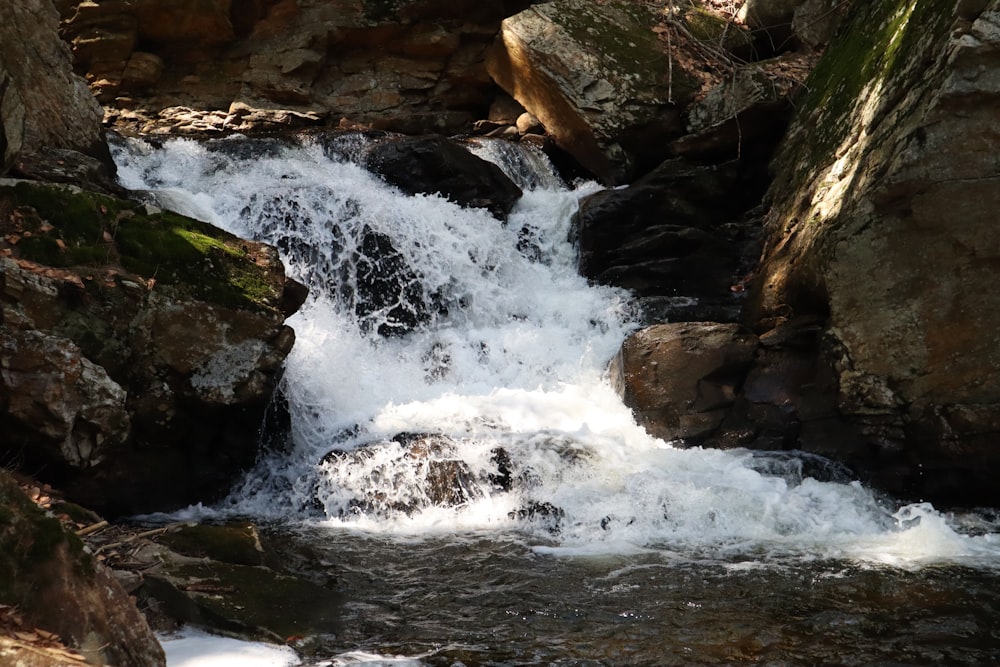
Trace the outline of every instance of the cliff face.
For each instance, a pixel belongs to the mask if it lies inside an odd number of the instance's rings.
[[[1000,296],[995,289],[1000,246],[995,214],[1000,208],[1000,136],[991,130],[1000,109],[1000,2],[921,0],[917,2],[864,3],[816,68],[797,118],[779,151],[766,226],[767,244],[757,277],[748,315],[759,331],[796,316],[817,316],[825,321],[824,350],[838,380],[837,407],[860,431],[841,453],[898,493],[996,502],[992,476],[1000,462],[996,444],[1000,431],[1000,350],[995,337],[1000,328]]]

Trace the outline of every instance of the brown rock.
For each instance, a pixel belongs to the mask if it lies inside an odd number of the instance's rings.
[[[1000,467],[995,420],[983,416],[1000,409],[1000,345],[1000,294],[996,289],[1000,251],[995,214],[1000,208],[1000,177],[997,172],[1000,137],[984,130],[1000,112],[1000,2],[957,6],[922,3],[896,25],[895,2],[866,6],[849,23],[818,64],[801,104],[798,118],[777,156],[772,208],[766,222],[768,242],[751,301],[750,315],[763,323],[780,316],[810,314],[828,317],[828,350],[837,363],[839,408],[866,433],[872,455],[858,465],[898,493],[948,502],[1000,503],[993,480]],[[862,63],[853,59],[861,42],[874,56]],[[885,478],[883,470],[903,470]]]
[[[166,664],[163,651],[142,615],[114,577],[89,554],[85,552],[79,539],[33,504],[6,472],[0,471],[0,506],[4,511],[4,520],[0,525],[0,562],[4,575],[0,582],[0,604],[16,606],[25,623],[56,635],[87,659],[88,664],[108,664],[120,667],[161,667]],[[0,658],[9,659],[10,644],[0,644]],[[63,661],[33,664],[78,664],[70,653]]]
[[[710,435],[722,422],[735,399],[758,346],[757,338],[736,324],[686,323],[657,325],[643,329],[626,339],[611,365],[611,375],[617,389],[640,423],[653,435],[668,440],[680,439],[696,443]]]

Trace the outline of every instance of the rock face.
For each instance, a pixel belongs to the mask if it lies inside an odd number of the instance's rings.
[[[669,160],[627,188],[601,191],[582,200],[573,224],[579,248],[581,273],[602,283],[625,287],[642,298],[649,308],[672,321],[695,319],[738,320],[741,303],[731,290],[751,258],[745,255],[752,250],[754,260],[759,249],[753,241],[755,231],[752,225],[735,223],[762,193],[762,185],[740,173],[740,166],[734,162],[717,166],[695,165],[681,158]]]
[[[68,646],[76,650],[91,664],[108,664],[120,667],[156,667],[166,665],[163,651],[145,620],[121,586],[105,567],[84,551],[82,542],[32,503],[8,474],[0,470],[0,572],[0,604],[16,606],[25,623],[56,635]],[[80,664],[74,661],[28,662],[36,652],[0,643],[0,655],[6,664]]]
[[[58,37],[56,31],[59,18],[50,0],[21,0],[0,6],[0,169],[0,176],[18,166],[19,160],[38,159],[38,154],[58,149],[75,151],[94,158],[107,169],[114,168],[100,126],[103,112],[83,80],[73,74],[66,45]]]
[[[118,121],[146,130],[177,131],[185,126],[158,122],[160,111],[179,106],[219,112],[227,121],[205,126],[217,130],[246,121],[232,111],[288,109],[303,115],[287,115],[276,123],[296,124],[314,122],[318,117],[336,124],[343,116],[354,122],[378,121],[378,127],[415,133],[423,131],[453,132],[484,116],[495,94],[482,59],[502,17],[523,7],[498,0],[444,4],[430,0],[384,2],[380,0],[140,0],[101,2],[61,0],[62,34],[72,48],[76,70],[86,76],[99,100],[116,110]]]
[[[815,315],[826,322],[823,349],[838,383],[837,408],[858,429],[858,437],[845,442],[839,455],[895,493],[949,502],[994,504],[1000,502],[994,481],[1000,458],[996,443],[1000,434],[1000,350],[995,341],[1000,325],[997,262],[1000,250],[995,211],[1000,210],[1000,136],[986,131],[1000,111],[1000,2],[871,2],[860,8],[814,71],[797,120],[777,156],[772,208],[766,222],[767,243],[749,310],[750,319],[760,332],[792,316]]]
[[[234,474],[255,461],[259,428],[274,386],[274,378],[295,337],[283,320],[301,303],[302,293],[286,280],[274,248],[238,239],[202,223],[123,200],[67,188],[8,182],[0,185],[0,305],[2,309],[0,404],[4,458],[43,472],[44,480],[61,485],[73,499],[112,515],[172,508],[224,493]]]

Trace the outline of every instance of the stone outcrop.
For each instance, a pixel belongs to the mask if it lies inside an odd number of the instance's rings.
[[[0,294],[3,364],[0,370],[0,421],[4,434],[2,445],[4,459],[40,471],[45,481],[60,484],[75,500],[113,515],[171,508],[223,494],[236,473],[255,462],[258,434],[279,368],[295,337],[283,320],[301,304],[303,289],[287,280],[274,248],[236,238],[211,226],[133,202],[71,188],[10,181],[0,184]]]
[[[0,9],[0,175],[17,168],[22,161],[38,162],[53,150],[72,151],[89,157],[109,173],[113,166],[100,124],[103,112],[83,80],[73,75],[67,47],[57,36],[58,15],[50,0],[20,0],[3,3]],[[65,155],[49,156],[46,161],[65,160]]]
[[[582,0],[559,0],[534,6],[503,21],[500,36],[489,53],[488,68],[495,81],[540,121],[554,142],[607,184],[628,183],[671,156],[696,154],[716,160],[756,154],[760,142],[770,146],[787,125],[789,102],[808,69],[808,57],[798,56],[775,61],[743,64],[754,55],[746,28],[735,20],[702,7],[665,2],[648,4],[619,1],[593,3]]]
[[[839,456],[897,494],[956,502],[995,504],[1000,432],[1000,351],[995,340],[1000,324],[1000,299],[996,290],[999,246],[995,212],[1000,209],[1000,138],[987,130],[1000,110],[1000,3],[988,2],[921,2],[870,3],[860,8],[814,71],[797,118],[776,159],[771,209],[766,222],[767,245],[753,290],[749,317],[760,333],[792,317],[814,316],[825,322],[822,351],[837,382],[836,407],[858,433],[842,442]]]
[[[161,667],[166,664],[163,651],[148,625],[122,587],[106,568],[87,552],[79,538],[34,504],[6,472],[0,472],[0,606],[16,607],[19,619],[31,631],[14,636],[16,641],[0,638],[0,658],[6,664],[58,665],[81,664],[75,657],[85,658],[88,664],[114,665],[118,667]],[[59,644],[54,639],[73,649],[72,653],[58,651]],[[42,644],[41,650],[27,640]]]
[[[524,7],[497,0],[444,4],[430,0],[387,2],[379,0],[180,0],[60,1],[63,37],[72,47],[76,70],[86,76],[95,95],[125,121],[143,130],[178,131],[180,126],[159,122],[159,111],[179,106],[226,114],[234,103],[263,112],[282,109],[302,114],[317,113],[325,123],[337,124],[341,118],[404,132],[455,132],[469,127],[474,119],[484,117],[496,91],[483,66],[483,55],[503,17]]]

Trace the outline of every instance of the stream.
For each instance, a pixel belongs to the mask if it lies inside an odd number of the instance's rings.
[[[418,665],[1000,665],[1000,517],[994,509],[946,514],[925,503],[903,504],[867,489],[835,465],[806,455],[678,447],[645,434],[607,382],[605,368],[625,337],[639,326],[628,292],[590,284],[577,274],[569,222],[580,198],[601,188],[593,183],[563,184],[542,154],[500,142],[482,142],[469,149],[502,167],[526,192],[504,224],[483,210],[462,208],[435,195],[407,196],[362,168],[366,137],[344,134],[290,140],[231,138],[210,141],[115,139],[114,152],[123,186],[146,192],[156,204],[279,247],[289,274],[310,287],[310,298],[288,322],[298,335],[281,380],[291,426],[287,439],[267,443],[259,465],[219,505],[186,509],[181,515],[200,518],[252,517],[291,567],[334,584],[343,596],[342,622],[301,647],[301,665],[395,664]],[[366,303],[371,275],[397,277],[378,284],[378,303]]]

